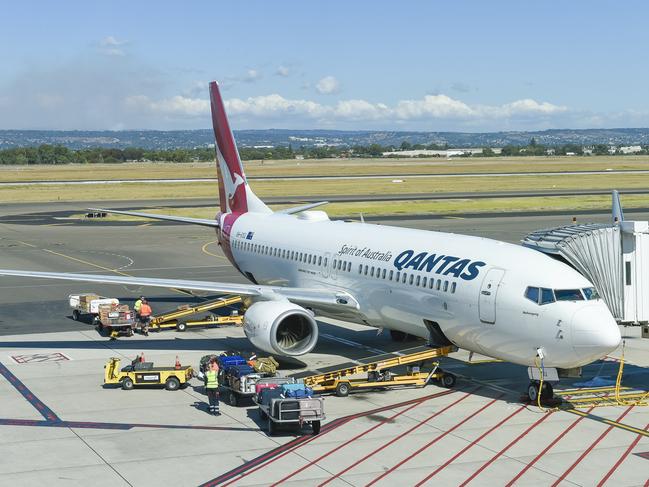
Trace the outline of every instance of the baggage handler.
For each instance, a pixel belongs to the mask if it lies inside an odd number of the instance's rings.
[[[204,381],[209,403],[209,413],[218,416],[222,415],[219,410],[218,374],[219,368],[216,360],[210,360],[207,371],[204,376]]]
[[[140,316],[141,330],[144,335],[148,337],[148,327],[151,320],[152,309],[148,303],[148,299],[143,299],[140,308]]]
[[[144,296],[140,296],[135,302],[133,308],[135,312],[135,319],[136,327],[139,326],[140,320],[140,312],[142,303],[145,298]]]

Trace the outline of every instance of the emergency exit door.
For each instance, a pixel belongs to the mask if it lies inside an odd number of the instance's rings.
[[[479,300],[479,314],[481,322],[494,324],[496,321],[496,302],[499,286],[505,272],[503,269],[493,268],[487,272],[481,286]]]

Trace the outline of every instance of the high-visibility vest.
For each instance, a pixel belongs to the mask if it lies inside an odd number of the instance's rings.
[[[211,370],[206,372],[206,377],[207,381],[206,386],[207,389],[213,389],[218,388],[218,375],[217,371],[213,371]]]
[[[150,306],[148,304],[144,303],[143,302],[140,308],[140,315],[143,316],[149,316],[152,314],[152,310]]]
[[[139,299],[135,302],[134,306],[134,310],[138,313],[139,313],[142,305],[142,301],[143,300]]]

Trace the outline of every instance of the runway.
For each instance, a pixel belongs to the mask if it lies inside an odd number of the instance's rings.
[[[101,388],[104,362],[113,355],[128,361],[141,352],[157,364],[172,364],[177,354],[183,364],[196,364],[202,355],[231,349],[252,350],[239,328],[221,328],[178,333],[174,331],[109,341],[86,323],[72,321],[66,295],[88,290],[117,297],[129,304],[141,293],[148,295],[156,312],[201,299],[176,291],[4,277],[0,279],[0,473],[10,485],[88,485],[124,486],[185,485],[467,485],[589,485],[645,486],[649,480],[649,409],[629,406],[579,407],[545,413],[518,400],[528,380],[523,367],[486,360],[468,364],[468,354],[461,351],[443,360],[442,367],[462,377],[456,389],[448,390],[433,384],[425,388],[361,393],[344,398],[326,397],[327,419],[319,436],[267,435],[254,407],[222,406],[223,416],[215,418],[205,414],[203,389],[196,379],[187,390],[172,392],[157,389],[128,391]],[[86,272],[238,282],[246,282],[222,256],[211,229],[166,223],[131,224],[56,220],[48,224],[20,222],[23,217],[71,211],[80,204],[12,204],[7,211],[16,221],[0,223],[0,267],[69,272]],[[386,351],[402,350],[414,344],[392,342],[385,332],[331,320],[320,320],[321,338],[314,352],[296,361],[283,363],[284,373],[329,367]],[[569,215],[514,215],[395,219],[381,219],[379,223],[485,236],[515,242],[531,231],[572,222]],[[649,381],[649,340],[640,340],[637,329],[622,330],[627,339],[625,387],[644,389]],[[593,376],[615,378],[619,350],[612,357],[588,366],[582,379],[563,380],[559,388],[567,397],[577,398]],[[610,220],[607,213],[580,216],[580,222]],[[633,215],[649,220],[649,211]]]

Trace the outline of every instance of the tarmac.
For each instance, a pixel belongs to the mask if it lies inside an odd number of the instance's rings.
[[[234,407],[221,403],[222,417],[208,416],[202,383],[194,378],[188,387],[175,392],[152,388],[129,391],[103,387],[103,366],[111,356],[128,362],[140,352],[157,365],[180,363],[197,366],[201,356],[225,350],[253,350],[239,327],[160,332],[113,340],[99,334],[89,323],[72,321],[67,303],[69,293],[94,291],[131,304],[140,293],[148,296],[156,313],[212,296],[190,296],[180,291],[2,277],[0,281],[0,482],[7,485],[237,485],[482,485],[649,486],[649,407],[632,405],[633,395],[649,387],[649,340],[640,338],[639,328],[625,328],[624,406],[609,402],[622,350],[585,368],[583,377],[563,381],[554,389],[567,400],[559,409],[545,410],[520,401],[528,381],[525,368],[476,356],[460,351],[442,360],[442,367],[460,378],[452,390],[434,384],[426,387],[358,393],[345,398],[325,397],[326,419],[318,436],[287,431],[271,438],[253,405]],[[7,205],[3,213],[16,219],[0,222],[0,267],[68,272],[118,273],[137,276],[245,282],[221,254],[211,229],[182,225],[85,222],[52,219],[29,223],[24,215],[72,210],[72,204]],[[388,334],[357,325],[321,319],[321,338],[314,352],[295,360],[282,362],[282,374],[316,370],[414,346],[419,342],[392,342]],[[531,231],[571,223],[568,215],[505,215],[484,217],[385,219],[380,223],[479,235],[515,242]],[[608,220],[608,214],[581,216],[579,222]],[[633,218],[649,220],[649,213],[636,213]]]

